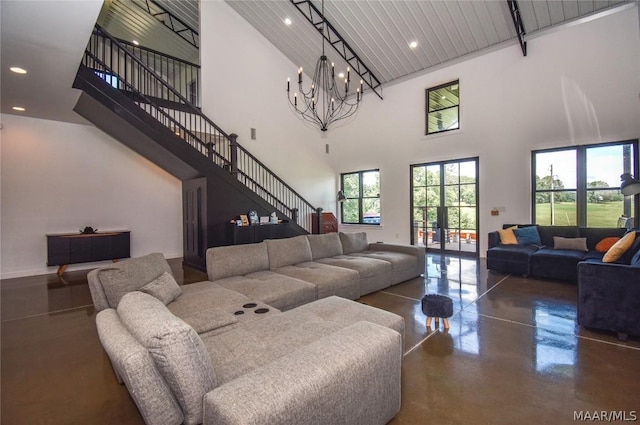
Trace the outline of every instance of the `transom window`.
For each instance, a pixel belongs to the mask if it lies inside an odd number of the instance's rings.
[[[638,140],[596,145],[589,145],[549,150],[534,151],[532,155],[533,185],[533,199],[532,206],[535,223],[543,225],[567,225],[589,227],[637,227],[638,208],[637,197],[623,195],[620,191],[620,177],[624,172],[638,176]]]
[[[459,117],[459,79],[445,84],[430,88],[426,90],[426,135],[455,130],[460,128]]]
[[[380,212],[380,174],[378,169],[373,170],[367,170],[341,174],[341,189],[345,197],[344,201],[341,202],[341,222],[344,224],[358,224],[379,225],[381,217]]]

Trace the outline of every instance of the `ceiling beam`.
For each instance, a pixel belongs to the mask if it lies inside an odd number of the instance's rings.
[[[179,36],[197,49],[199,48],[199,33],[196,31],[183,21],[171,13],[160,4],[153,0],[139,0],[142,2],[136,1],[131,2],[144,10]]]
[[[526,34],[520,13],[518,4],[516,0],[507,0],[507,1],[519,42],[522,50],[523,56],[527,56],[527,42],[523,39]]]
[[[376,93],[380,99],[383,99],[381,82],[378,79],[348,44],[320,11],[313,4],[310,0],[290,0],[291,2],[317,30],[321,32],[324,39],[328,41],[337,52],[362,79],[364,83]]]

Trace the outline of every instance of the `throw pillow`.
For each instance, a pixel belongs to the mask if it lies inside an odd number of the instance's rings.
[[[605,254],[602,261],[605,263],[615,262],[631,247],[635,239],[636,232],[632,231],[627,233],[624,237],[614,244]]]
[[[368,249],[368,243],[367,236],[366,232],[362,232],[346,233],[340,232],[339,235],[343,250],[343,254],[346,255],[354,253],[358,253],[364,251]]]
[[[500,243],[506,245],[516,245],[519,243],[518,242],[514,233],[514,229],[517,229],[517,226],[513,226],[506,229],[499,229],[498,231],[500,239]]]
[[[595,250],[598,252],[605,253],[617,242],[622,238],[619,237],[606,237],[598,242],[595,247]]]
[[[566,249],[584,251],[588,251],[587,244],[587,238],[568,238],[555,236],[553,237],[554,243],[554,249]]]
[[[513,231],[516,237],[517,241],[519,245],[541,245],[541,240],[536,226],[529,226],[527,227],[518,228]]]
[[[165,272],[157,278],[143,286],[140,290],[154,297],[163,302],[165,306],[177,298],[182,294],[182,290],[175,280],[173,276],[167,272]]]

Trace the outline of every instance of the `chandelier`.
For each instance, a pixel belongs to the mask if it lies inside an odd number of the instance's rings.
[[[325,54],[324,21],[324,0],[322,0],[322,13],[323,21],[322,26],[319,30],[323,33],[322,42],[322,54],[316,64],[312,82],[310,88],[305,91],[303,87],[303,67],[298,69],[298,92],[294,92],[292,97],[290,87],[290,79],[287,79],[287,94],[290,104],[297,113],[306,121],[319,125],[322,131],[326,131],[332,123],[349,118],[357,111],[363,96],[363,81],[360,79],[360,85],[353,94],[350,90],[350,71],[348,67],[344,81],[344,85],[336,79],[334,62],[330,64]]]

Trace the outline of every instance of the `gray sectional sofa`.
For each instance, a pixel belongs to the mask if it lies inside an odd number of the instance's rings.
[[[368,242],[365,232],[353,233],[334,233],[298,236],[291,238],[264,241],[256,244],[216,247],[207,250],[207,270],[209,280],[223,287],[262,301],[282,310],[286,310],[311,301],[333,295],[355,300],[362,296],[421,275],[425,267],[425,252],[422,247]]]
[[[120,382],[125,384],[147,424],[322,424],[339,423],[384,424],[393,418],[400,408],[400,372],[405,323],[400,316],[343,298],[353,298],[422,273],[424,269],[424,251],[418,248],[367,243],[364,235],[312,235],[248,245],[213,248],[206,252],[209,280],[178,287],[162,254],[152,254],[93,270],[88,276],[91,293],[97,313],[96,322],[99,337]]]

